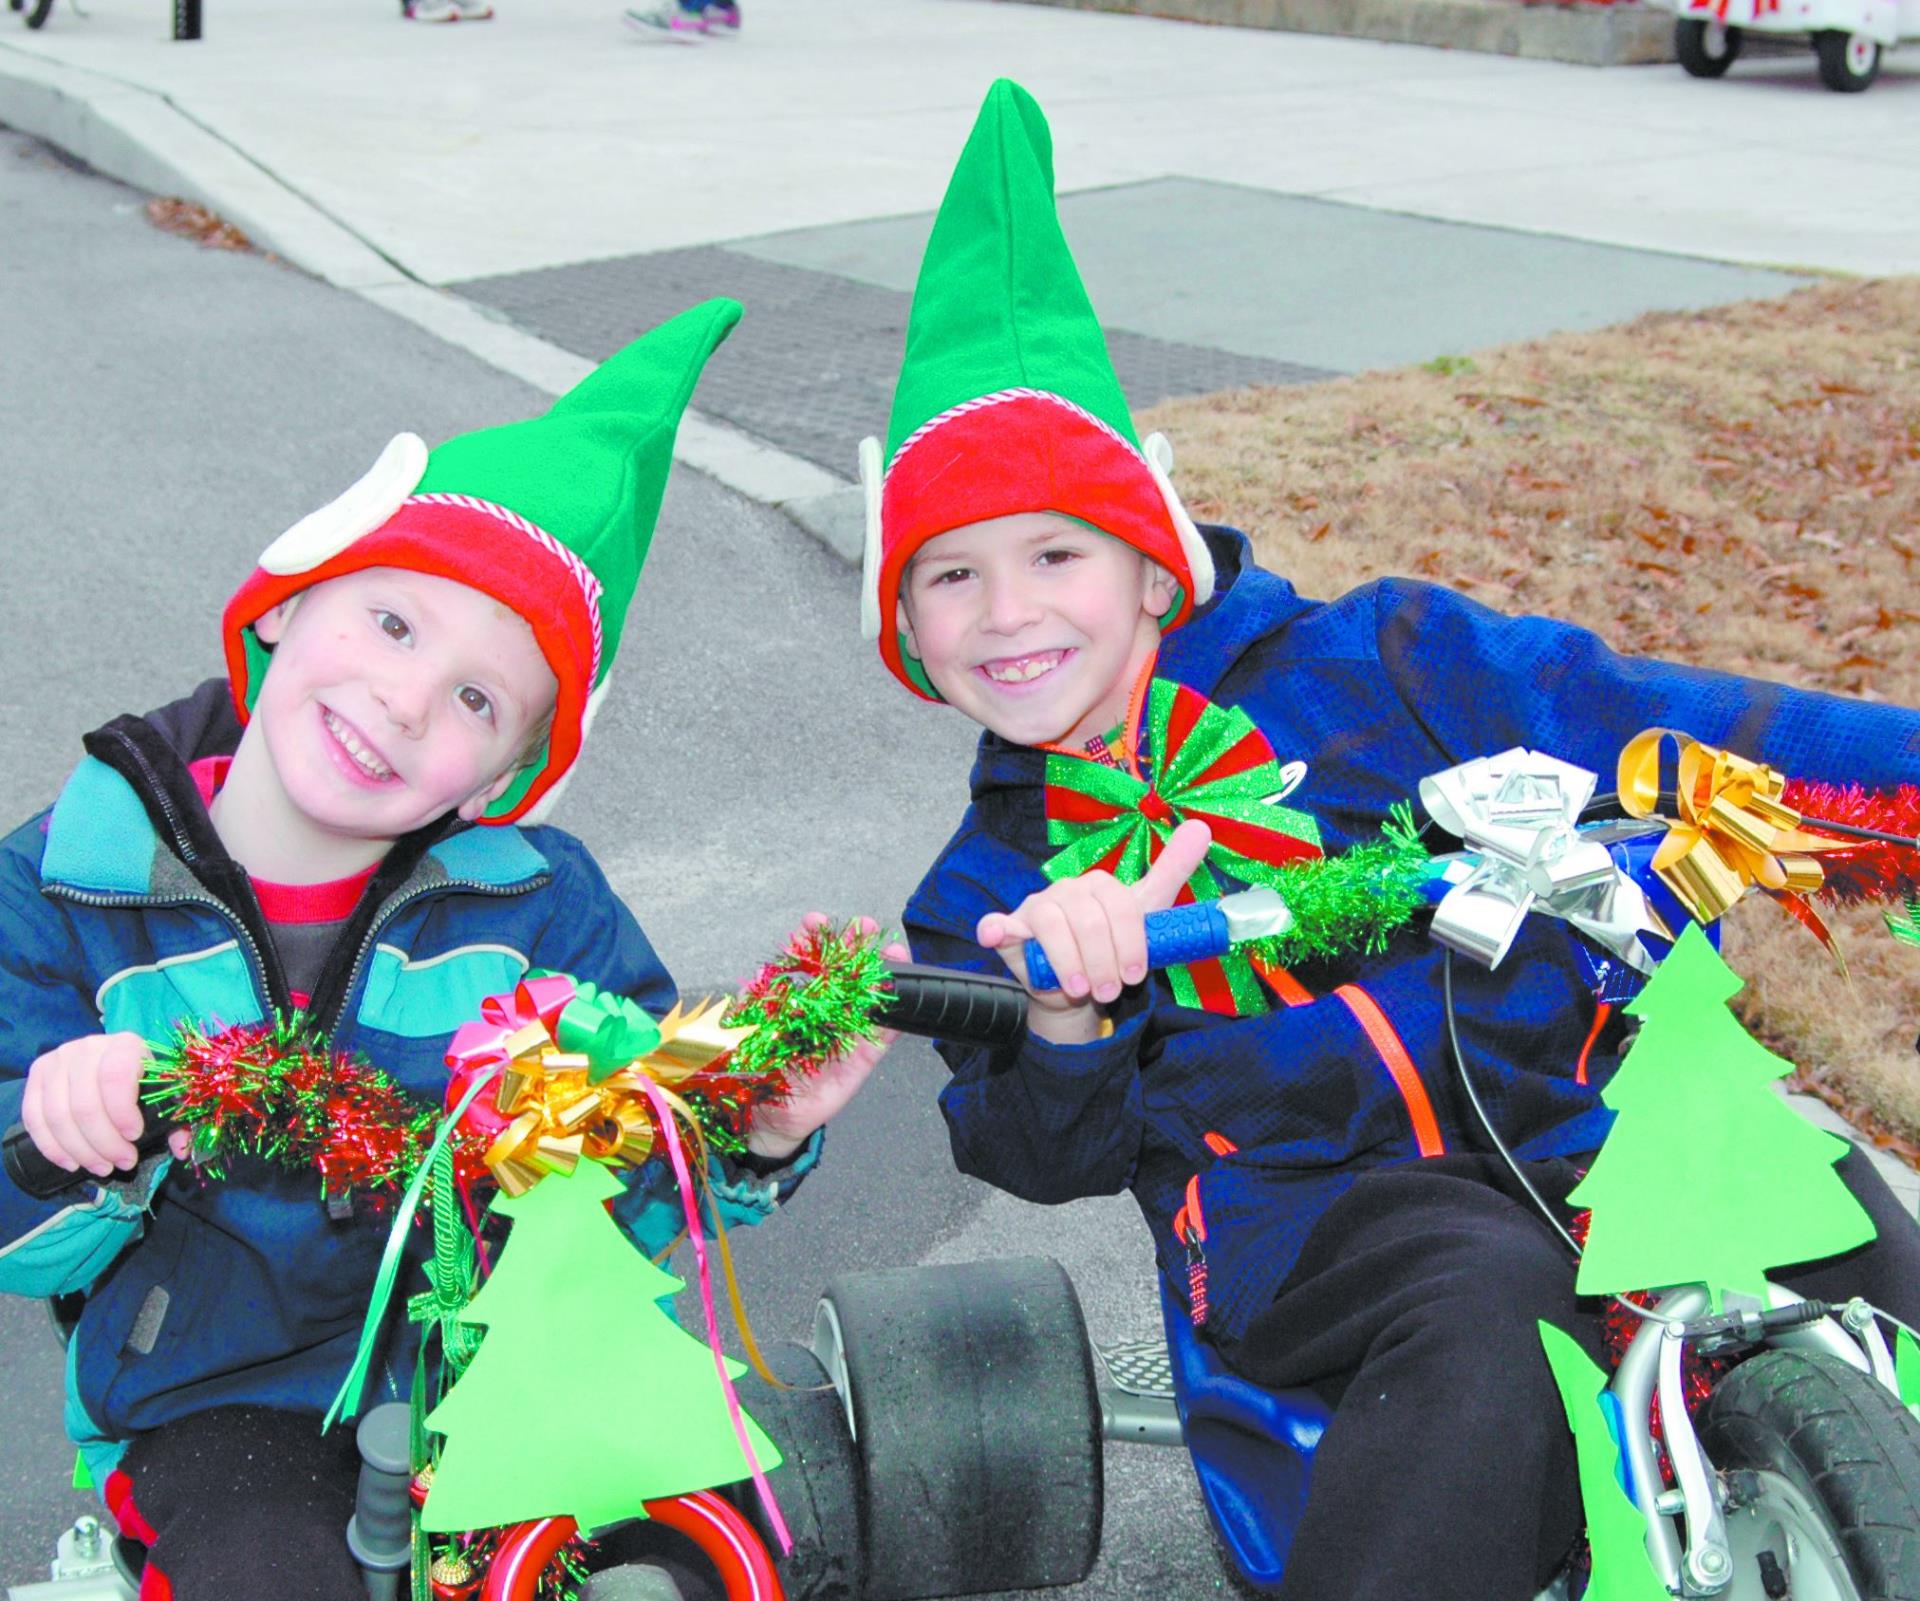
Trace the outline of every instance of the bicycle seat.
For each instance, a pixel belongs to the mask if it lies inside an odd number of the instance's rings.
[[[1305,1505],[1313,1456],[1331,1414],[1312,1391],[1267,1389],[1228,1370],[1215,1349],[1194,1330],[1188,1314],[1163,1281],[1161,1295],[1176,1405],[1209,1518],[1232,1564],[1249,1585],[1264,1592],[1278,1587],[1295,1528]]]

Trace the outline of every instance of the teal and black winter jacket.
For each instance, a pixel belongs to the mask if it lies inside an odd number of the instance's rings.
[[[55,1203],[31,1200],[0,1176],[0,1290],[38,1296],[84,1290],[86,1303],[69,1349],[67,1424],[100,1484],[132,1434],[217,1405],[244,1403],[324,1411],[351,1361],[392,1211],[361,1204],[349,1218],[330,1217],[314,1176],[237,1159],[218,1182],[162,1159],[125,1184],[83,1184]],[[121,717],[86,738],[87,754],[54,805],[0,842],[0,1125],[18,1122],[26,1071],[38,1055],[78,1036],[124,1030],[163,1040],[179,1023],[246,1024],[288,1004],[287,984],[245,872],[222,850],[185,764],[232,750],[238,734],[222,684],[214,683],[149,718]],[[563,971],[634,999],[655,1016],[673,1004],[675,988],[648,941],[580,841],[553,827],[464,827],[444,820],[398,842],[366,888],[313,991],[308,1013],[343,1049],[361,1052],[428,1105],[443,1100],[448,1036],[531,967]],[[642,1248],[658,1252],[677,1234],[683,1213],[662,1163],[645,1168],[614,1210]],[[786,1171],[769,1177],[715,1170],[715,1190],[726,1223],[759,1221],[816,1157],[817,1137]],[[390,1324],[376,1400],[404,1392],[413,1361],[404,1314]]]

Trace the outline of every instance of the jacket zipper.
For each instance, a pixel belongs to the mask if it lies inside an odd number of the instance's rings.
[[[105,893],[81,890],[60,882],[42,886],[48,896],[98,908],[138,906],[164,907],[192,905],[205,907],[218,914],[238,936],[251,961],[257,996],[267,1000],[266,1010],[271,1010],[270,993],[265,974],[265,963],[260,947],[243,921],[226,905],[211,895],[184,894],[168,896]],[[537,875],[508,887],[468,879],[451,879],[420,886],[392,901],[374,921],[355,956],[348,983],[325,1031],[330,1038],[354,993],[367,958],[381,933],[403,909],[419,900],[443,891],[464,891],[504,898],[537,887],[551,875]]]
[[[156,801],[165,819],[177,857],[190,868],[200,859],[165,785],[137,743],[120,730],[113,736],[140,772],[147,792]],[[189,895],[171,898],[150,898],[152,904],[203,904],[220,914],[241,935],[252,962],[257,991],[264,1001],[264,1010],[270,1014],[275,1008],[274,979],[277,967],[277,952],[274,969],[269,967],[267,955],[242,915],[210,893],[203,896]],[[109,901],[94,904],[135,904]]]
[[[348,978],[332,1017],[324,1023],[324,1033],[331,1038],[355,993],[366,961],[381,934],[402,911],[420,899],[445,891],[464,891],[501,898],[526,892],[550,880],[551,874],[537,874],[508,886],[484,883],[469,879],[448,879],[400,893],[387,904],[375,918],[355,955]]]
[[[1208,1315],[1208,1279],[1204,1246],[1206,1230],[1199,1188],[1200,1173],[1196,1172],[1187,1183],[1184,1202],[1173,1218],[1173,1232],[1186,1248],[1190,1317],[1195,1329],[1205,1326]],[[1232,1154],[1239,1149],[1235,1143],[1219,1132],[1209,1131],[1204,1136],[1205,1143],[1216,1157]]]
[[[264,1010],[271,1011],[271,995],[264,956],[251,931],[233,911],[212,895],[187,894],[167,896],[127,894],[109,894],[82,890],[58,882],[42,885],[42,892],[50,897],[96,908],[138,906],[156,907],[203,906],[218,914],[237,935],[248,955],[258,997],[266,999]]]

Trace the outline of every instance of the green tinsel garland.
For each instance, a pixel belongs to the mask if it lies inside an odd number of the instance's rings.
[[[1431,859],[1418,834],[1410,806],[1403,802],[1393,806],[1379,841],[1354,846],[1338,854],[1290,864],[1263,878],[1280,894],[1293,916],[1293,925],[1286,933],[1249,942],[1241,950],[1279,967],[1358,953],[1374,954],[1384,949],[1390,937],[1428,903],[1422,886],[1431,875]]]

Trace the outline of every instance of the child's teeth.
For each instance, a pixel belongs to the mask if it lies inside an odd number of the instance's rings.
[[[1047,656],[1026,658],[991,669],[989,675],[997,681],[1006,682],[1024,682],[1039,676],[1055,665],[1055,658],[1050,652]]]
[[[360,742],[347,725],[329,712],[326,719],[328,728],[358,764],[371,776],[378,778],[392,777],[392,770]]]

